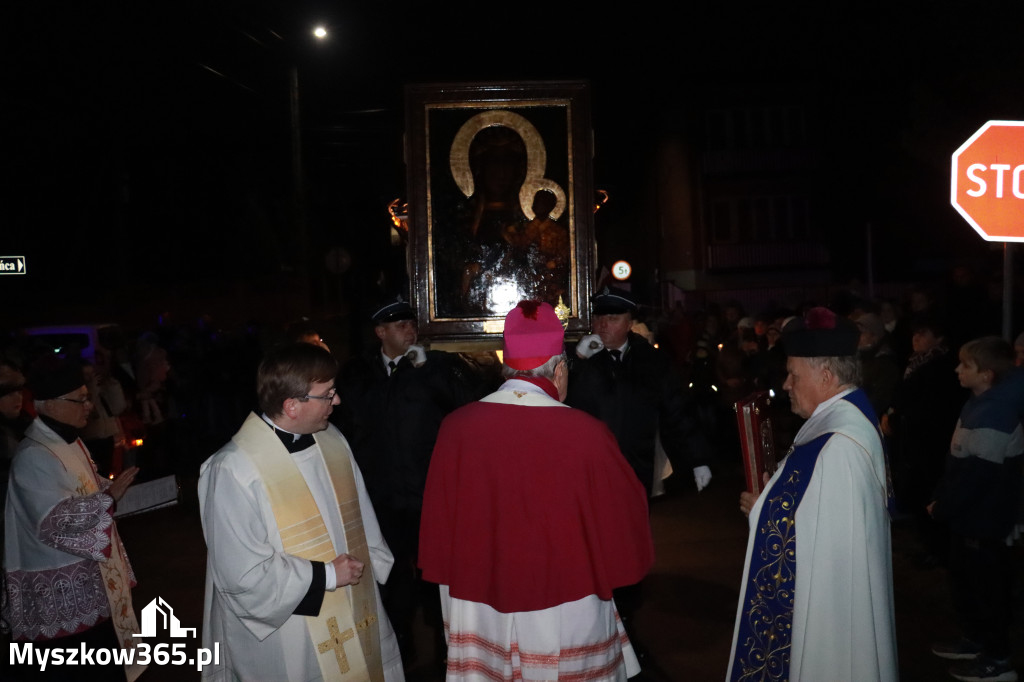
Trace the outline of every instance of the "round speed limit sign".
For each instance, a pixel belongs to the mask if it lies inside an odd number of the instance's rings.
[[[629,263],[623,259],[614,263],[611,270],[613,277],[620,281],[628,278],[631,273],[631,267]]]

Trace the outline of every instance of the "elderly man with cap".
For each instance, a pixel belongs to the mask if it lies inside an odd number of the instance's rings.
[[[640,580],[654,562],[644,491],[620,454],[613,435],[599,420],[562,404],[569,379],[563,348],[563,327],[549,304],[524,300],[505,317],[503,375],[507,379],[499,390],[454,412],[442,424],[425,491],[419,560],[424,579],[439,584],[448,637],[447,679],[588,679],[621,680],[640,671],[617,614],[611,590]]]
[[[750,516],[750,531],[728,675],[729,680],[781,679],[865,682],[898,680],[889,518],[890,487],[877,419],[865,394],[858,386],[859,368],[856,356],[859,332],[855,324],[823,308],[814,308],[784,328],[788,375],[784,386],[796,414],[807,420],[795,437],[794,444],[758,498],[750,493],[741,494],[740,508]]]
[[[573,362],[566,404],[583,410],[603,421],[611,430],[628,462],[649,493],[654,485],[656,441],[658,437],[675,471],[692,469],[698,492],[710,482],[711,448],[702,430],[694,408],[688,404],[682,383],[671,369],[669,359],[631,329],[638,306],[630,293],[618,288],[606,287],[592,298],[593,334],[584,337],[577,346],[577,359]]]
[[[417,608],[423,606],[426,621],[434,630],[435,645],[443,651],[443,626],[433,590],[419,581],[416,560],[423,491],[433,447],[444,416],[473,399],[469,369],[457,354],[426,350],[419,344],[414,309],[400,296],[382,303],[373,314],[374,332],[380,343],[368,356],[357,357],[345,366],[339,382],[341,405],[336,422],[347,437],[361,469],[383,533],[395,557],[395,566],[383,591],[384,603],[396,631],[404,659],[410,663],[414,660],[413,623]]]
[[[7,598],[5,615],[15,642],[31,642],[34,649],[106,651],[93,665],[47,666],[45,679],[72,680],[135,680],[145,667],[112,662],[114,650],[134,648],[133,633],[140,632],[129,591],[136,581],[113,519],[114,507],[136,477],[137,469],[128,469],[112,481],[101,477],[78,433],[86,424],[92,405],[80,366],[72,362],[47,358],[29,374],[38,417],[30,424],[12,462],[5,515],[6,531],[4,558]],[[21,673],[33,680],[42,673],[39,666],[29,665]]]

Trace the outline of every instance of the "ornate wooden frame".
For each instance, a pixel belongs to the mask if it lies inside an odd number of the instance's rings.
[[[411,85],[406,88],[406,157],[409,198],[409,276],[421,335],[443,340],[493,340],[500,337],[505,313],[524,295],[545,299],[560,292],[569,311],[567,332],[588,331],[594,255],[593,226],[592,140],[589,87],[585,81],[441,85]],[[504,136],[505,142],[479,143],[470,151],[479,132],[492,129],[480,139]],[[490,201],[501,183],[506,202]],[[510,198],[518,183],[518,200]],[[482,222],[481,215],[490,216],[491,223]]]

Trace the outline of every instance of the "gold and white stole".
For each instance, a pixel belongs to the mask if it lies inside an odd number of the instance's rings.
[[[363,562],[367,569],[358,584],[325,593],[319,616],[304,618],[324,680],[332,682],[353,682],[357,680],[383,681],[373,573],[359,507],[359,502],[348,448],[344,441],[323,433],[313,435],[326,464],[338,504],[348,553]],[[330,562],[338,555],[313,496],[292,457],[259,416],[252,413],[234,439],[254,463],[266,488],[285,552],[312,561]]]

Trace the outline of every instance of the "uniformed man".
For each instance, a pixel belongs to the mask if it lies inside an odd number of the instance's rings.
[[[650,494],[654,482],[656,442],[658,438],[675,471],[692,470],[698,491],[710,482],[711,449],[679,378],[670,368],[669,359],[631,329],[638,307],[633,295],[619,288],[606,287],[592,298],[593,333],[583,338],[577,346],[577,357],[571,369],[567,404],[585,411],[603,421],[615,435],[620,448],[636,474]]]
[[[631,329],[639,306],[631,294],[619,288],[606,287],[592,298],[593,333],[579,341],[569,379],[566,404],[583,410],[605,423],[613,433],[623,454],[650,497],[656,476],[656,449],[659,441],[675,472],[692,469],[698,492],[710,482],[711,448],[702,431],[699,420],[677,374],[673,372],[668,357]],[[653,674],[659,669],[637,637],[634,617],[643,603],[642,583],[616,588],[615,597],[623,623],[637,653],[641,666]]]
[[[338,422],[351,445],[362,472],[384,536],[395,557],[395,565],[384,591],[384,604],[393,623],[406,661],[413,660],[412,621],[418,605],[422,603],[429,624],[437,626],[436,642],[443,643],[439,608],[435,591],[419,581],[416,566],[421,506],[428,468],[442,418],[473,398],[469,368],[456,354],[426,350],[419,344],[415,310],[400,296],[382,302],[373,313],[374,333],[381,344],[366,356],[356,358],[344,367],[339,385],[342,407]]]

